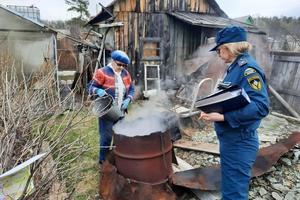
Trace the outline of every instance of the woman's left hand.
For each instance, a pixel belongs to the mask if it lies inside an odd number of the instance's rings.
[[[224,121],[224,115],[216,112],[208,113],[201,112],[200,115],[199,119],[201,119],[205,121],[213,122]]]

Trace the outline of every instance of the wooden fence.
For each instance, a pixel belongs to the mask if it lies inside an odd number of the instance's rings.
[[[288,102],[290,106],[300,114],[300,57],[300,52],[275,51],[272,51],[271,54],[273,63],[272,66],[272,70],[270,78],[270,83],[273,88]]]

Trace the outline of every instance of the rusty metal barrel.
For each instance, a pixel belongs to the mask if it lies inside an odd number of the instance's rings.
[[[114,140],[116,148],[114,150],[116,167],[119,173],[125,177],[140,182],[150,184],[158,184],[166,182],[172,173],[172,144],[170,135],[169,131],[163,132],[165,133],[159,132],[153,133],[149,135],[143,136],[138,136],[130,137],[118,134],[114,134]]]

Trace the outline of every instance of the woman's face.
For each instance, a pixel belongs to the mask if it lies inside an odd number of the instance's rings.
[[[120,72],[123,68],[124,67],[126,67],[126,64],[121,63],[117,61],[113,61],[112,64],[113,67],[116,72]]]
[[[216,50],[217,53],[222,60],[226,63],[231,63],[235,57],[227,47],[223,45],[219,46]]]

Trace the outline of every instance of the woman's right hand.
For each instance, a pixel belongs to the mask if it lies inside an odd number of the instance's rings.
[[[99,88],[99,89],[96,90],[96,94],[100,97],[102,97],[106,94],[105,90]]]
[[[225,121],[224,120],[224,115],[216,112],[209,113],[201,112],[200,115],[199,119],[209,122]]]

